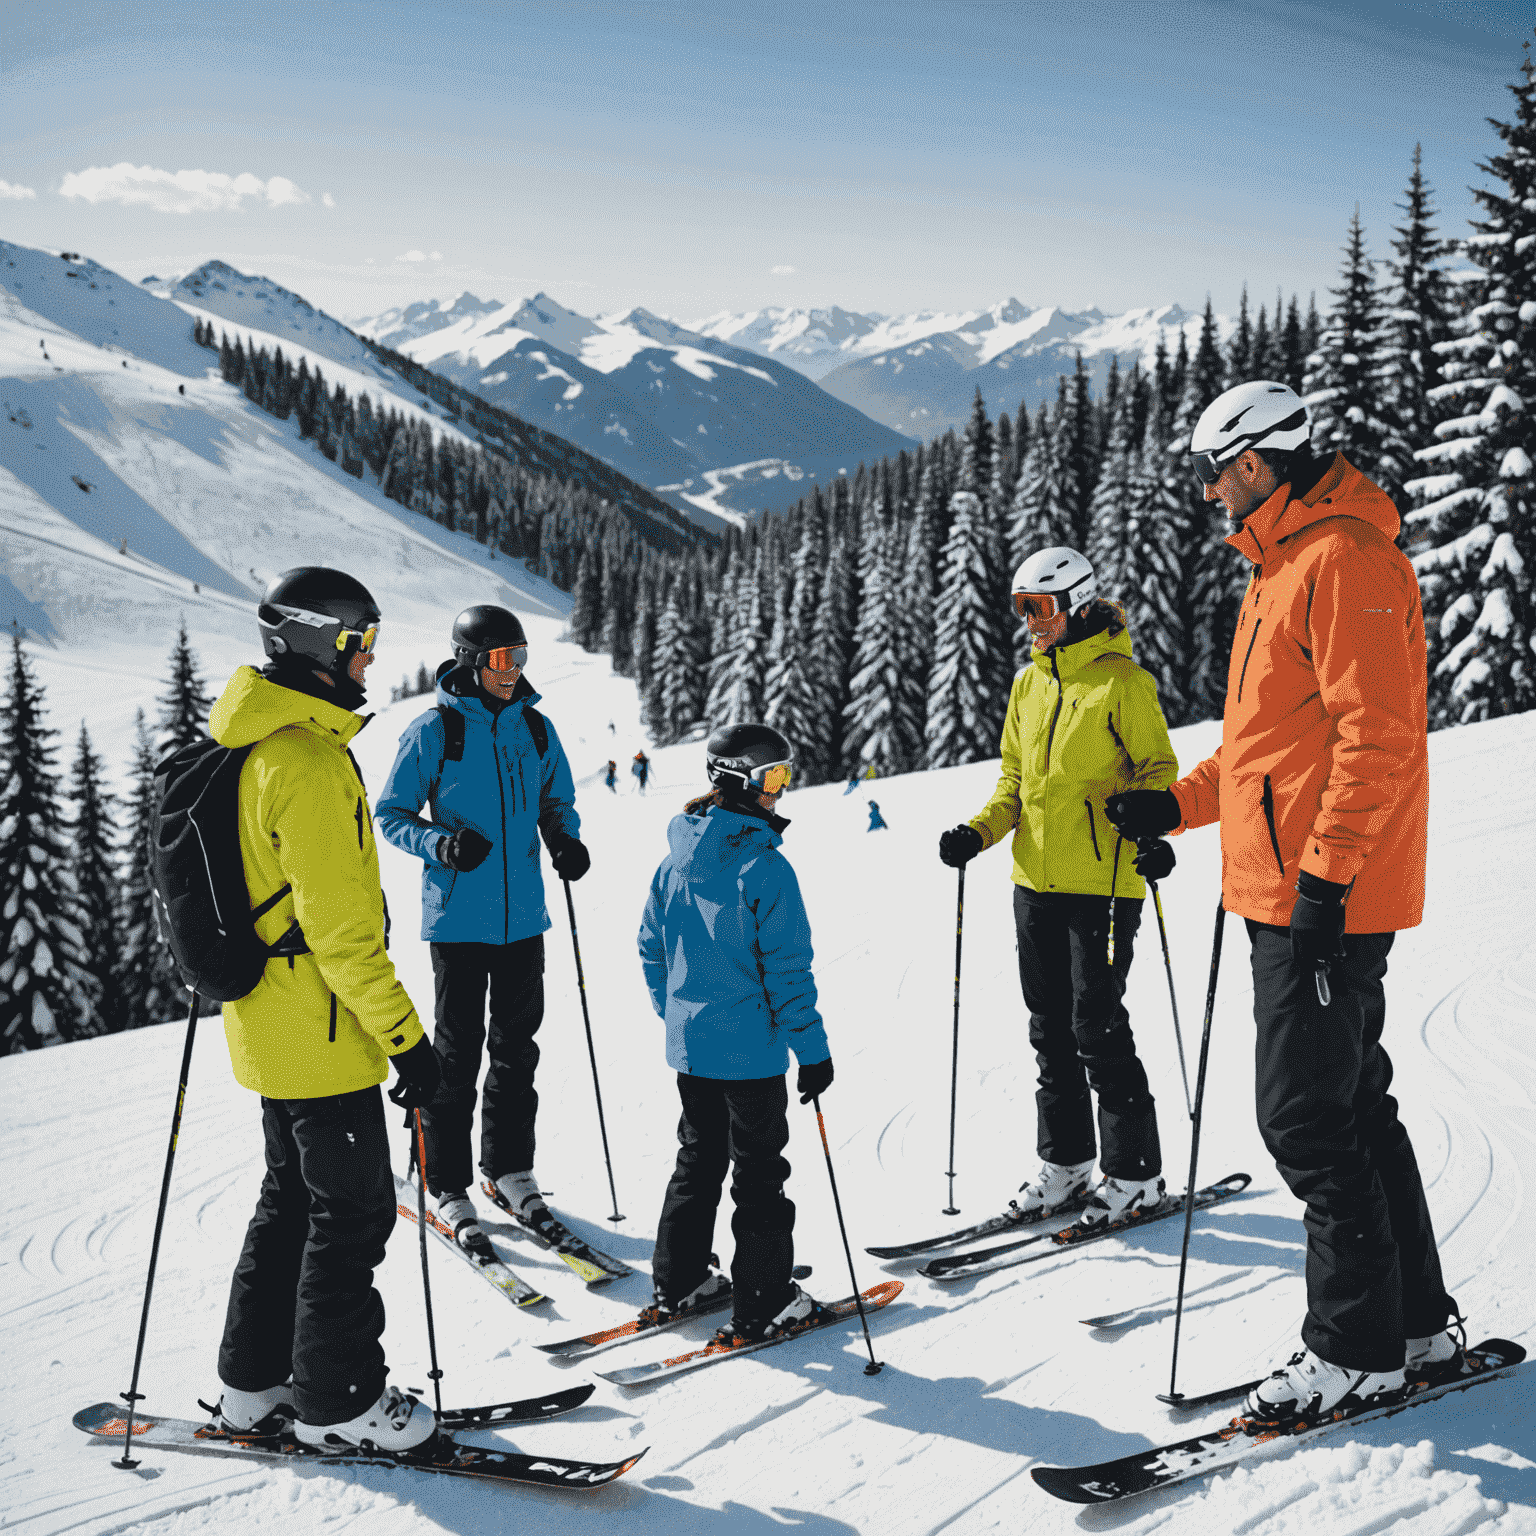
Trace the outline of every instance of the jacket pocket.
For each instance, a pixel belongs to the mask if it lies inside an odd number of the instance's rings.
[[[1246,671],[1262,620],[1261,617],[1256,617],[1253,631],[1245,654],[1237,691],[1237,701],[1241,703],[1243,685],[1246,677]]]
[[[1102,863],[1102,856],[1097,839],[1094,813],[1091,801],[1086,798],[1084,802],[1087,812],[1091,839],[1096,860]]]
[[[331,992],[329,1006],[329,1042],[334,1044],[336,1040],[337,1018],[337,996]]]
[[[1285,874],[1285,865],[1277,834],[1274,806],[1274,800],[1271,777],[1265,774],[1263,781],[1262,796],[1262,806],[1271,844],[1281,875]]]

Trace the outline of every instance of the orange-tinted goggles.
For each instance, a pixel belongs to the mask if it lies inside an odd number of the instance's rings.
[[[792,763],[785,761],[764,766],[753,773],[751,777],[752,781],[765,794],[774,795],[783,791],[792,779]]]
[[[1023,619],[1033,618],[1039,621],[1049,620],[1060,612],[1059,600],[1055,594],[1014,593],[1013,596],[1017,614]]]
[[[527,655],[527,645],[494,648],[481,654],[481,664],[496,672],[505,673],[522,670],[526,663]]]
[[[346,651],[350,642],[354,640],[358,642],[354,652],[372,653],[377,639],[379,626],[374,625],[363,631],[351,630],[343,627],[339,630],[336,641],[336,650]]]

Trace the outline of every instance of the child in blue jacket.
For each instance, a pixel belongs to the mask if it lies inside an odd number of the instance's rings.
[[[654,1009],[666,1022],[667,1062],[676,1072],[682,1111],[678,1132],[680,1148],[660,1218],[653,1267],[657,1321],[733,1296],[733,1321],[717,1337],[760,1340],[820,1319],[825,1310],[792,1280],[794,1204],[785,1196],[788,1094],[784,1077],[792,1050],[800,1063],[796,1088],[805,1104],[830,1086],[834,1069],[817,1001],[809,925],[794,872],[778,849],[788,823],[773,810],[793,771],[787,739],[767,724],[745,723],[722,728],[710,738],[706,754],[712,791],[690,802],[667,830],[671,851],[653,877],[639,933],[639,951]],[[735,1251],[730,1280],[710,1268],[715,1218],[727,1169],[732,1163]]]

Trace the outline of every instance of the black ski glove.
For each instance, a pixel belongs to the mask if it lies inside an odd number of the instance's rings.
[[[474,828],[466,827],[456,832],[447,840],[440,853],[443,862],[451,869],[462,872],[476,869],[484,860],[494,845]]]
[[[796,1091],[800,1093],[800,1101],[802,1105],[810,1102],[824,1092],[833,1081],[834,1073],[833,1063],[830,1057],[823,1061],[800,1065],[797,1076]]]
[[[1298,894],[1290,920],[1290,933],[1293,961],[1304,976],[1313,977],[1318,970],[1344,958],[1345,909],[1342,900],[1348,889],[1346,885],[1327,881],[1303,871],[1298,874],[1296,889]]]
[[[1183,817],[1176,797],[1169,790],[1130,790],[1108,796],[1105,805],[1106,817],[1124,837],[1137,841],[1159,837],[1177,827]]]
[[[551,861],[556,873],[562,880],[574,882],[580,879],[590,869],[591,859],[589,851],[579,839],[561,834],[550,841],[549,850]]]
[[[388,1093],[389,1100],[406,1110],[406,1125],[412,1126],[414,1109],[429,1105],[435,1096],[441,1081],[441,1069],[431,1042],[425,1035],[414,1047],[390,1058],[398,1076],[396,1084]]]
[[[1155,882],[1166,878],[1176,866],[1175,854],[1170,844],[1162,839],[1143,839],[1137,843],[1137,852],[1133,862],[1135,870],[1146,880]]]
[[[939,857],[944,864],[960,870],[972,859],[984,851],[984,839],[979,831],[967,824],[963,824],[941,834],[939,845]]]

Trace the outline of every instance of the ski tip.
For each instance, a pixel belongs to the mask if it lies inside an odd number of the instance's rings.
[[[1252,1181],[1251,1175],[1240,1171],[1215,1182],[1215,1187],[1229,1189],[1231,1193],[1240,1192],[1248,1187]]]
[[[1161,1393],[1155,1395],[1158,1401],[1172,1408],[1180,1408],[1186,1405],[1186,1394],[1174,1392],[1165,1394]]]
[[[126,1430],[126,1420],[124,1411],[120,1405],[109,1402],[101,1402],[81,1409],[73,1415],[72,1424],[78,1429],[91,1434],[110,1434],[114,1432],[110,1425],[115,1421],[117,1434],[122,1435]]]
[[[1031,1477],[1044,1491],[1063,1501],[1081,1504],[1095,1504],[1104,1502],[1113,1495],[1094,1491],[1080,1480],[1080,1475],[1067,1468],[1049,1467],[1036,1467],[1031,1469]]]

